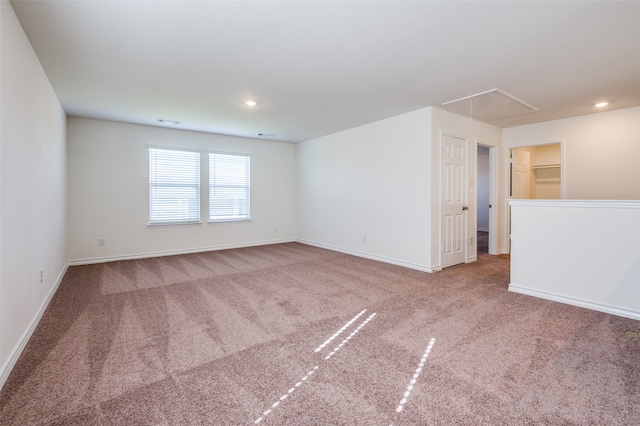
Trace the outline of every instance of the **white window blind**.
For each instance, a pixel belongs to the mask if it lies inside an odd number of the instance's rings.
[[[250,219],[250,156],[243,155],[215,153],[209,152],[209,221],[242,220]]]
[[[200,222],[200,152],[196,151],[154,148],[149,147],[149,204],[150,224],[185,223]]]

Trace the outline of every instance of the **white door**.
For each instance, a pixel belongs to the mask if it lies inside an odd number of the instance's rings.
[[[530,152],[518,149],[511,152],[511,179],[512,183],[511,194],[512,199],[530,199]],[[510,252],[511,235],[510,212],[508,218],[509,230],[509,250]]]
[[[467,140],[452,136],[443,134],[441,138],[441,150],[442,154],[441,167],[442,172],[441,183],[441,201],[442,267],[444,268],[465,262],[466,251],[467,211],[466,203],[467,195],[466,187],[467,175]]]
[[[513,165],[512,169],[513,189],[512,198],[517,199],[530,199],[530,153],[527,151],[523,151],[513,150]]]

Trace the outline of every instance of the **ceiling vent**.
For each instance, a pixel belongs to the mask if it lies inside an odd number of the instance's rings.
[[[452,111],[464,114],[483,121],[491,121],[522,114],[539,111],[538,109],[515,97],[499,89],[493,89],[484,92],[459,99],[443,103],[442,106]]]
[[[160,123],[165,124],[176,125],[176,126],[180,124],[180,121],[171,120],[165,119],[157,119],[157,122]]]

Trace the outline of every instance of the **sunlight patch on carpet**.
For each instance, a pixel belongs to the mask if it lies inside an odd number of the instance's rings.
[[[362,323],[348,336],[331,352],[324,358],[324,360],[328,360],[337,352],[352,338],[371,320],[376,316],[376,313],[373,313]]]
[[[263,421],[280,403],[284,401],[313,374],[319,369],[320,365],[316,365],[292,387],[270,406],[270,408],[264,411],[261,416],[254,421],[254,425]],[[374,313],[368,317],[331,352],[326,356],[322,362],[326,362],[336,353],[364,327],[368,323],[378,314]],[[327,340],[317,348],[314,352],[318,352],[334,339],[348,328],[355,321],[367,311],[364,309]]]
[[[398,407],[396,408],[396,412],[400,413],[403,409],[421,373],[427,359],[435,343],[436,338],[431,338],[431,339],[425,351],[422,356],[414,373],[405,392],[404,391],[403,397],[400,401]]]
[[[316,353],[320,351],[325,347],[333,340],[342,333],[354,322],[368,310],[364,309],[353,318],[349,321],[340,329],[324,342],[318,347],[313,351],[316,352]]]

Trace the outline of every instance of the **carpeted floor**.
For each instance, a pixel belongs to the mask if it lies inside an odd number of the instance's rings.
[[[640,322],[508,292],[509,258],[479,254],[479,261],[429,274],[290,242],[277,245],[93,265],[71,267],[1,393],[0,425],[380,425],[455,424],[528,425],[533,424],[640,425],[640,340],[624,332],[639,331]]]
[[[489,232],[485,231],[477,231],[477,252],[480,253],[488,253],[489,251]]]

